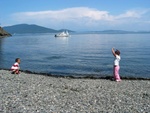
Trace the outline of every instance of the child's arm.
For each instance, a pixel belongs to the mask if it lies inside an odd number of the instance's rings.
[[[116,56],[114,48],[112,48],[112,53],[116,58]]]

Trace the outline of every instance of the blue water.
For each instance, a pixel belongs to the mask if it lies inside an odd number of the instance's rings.
[[[114,58],[111,52],[111,48],[114,47],[121,51],[121,56],[120,67],[121,65],[120,74],[122,76],[128,76],[137,77],[150,78],[150,34],[73,34],[68,38],[55,38],[53,34],[26,34],[22,35],[15,35],[11,37],[7,38],[0,39],[0,68],[5,68],[9,69],[14,62],[17,57],[21,58],[21,62],[20,66],[22,70],[28,70],[38,72],[50,73],[56,75],[68,75],[81,76],[79,75],[85,76],[89,75],[98,76],[105,76],[112,75],[112,71],[113,63]]]

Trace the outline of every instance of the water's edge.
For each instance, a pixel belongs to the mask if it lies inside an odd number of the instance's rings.
[[[55,75],[48,73],[40,73],[27,70],[19,70],[22,72],[28,74],[33,74],[46,76],[60,78],[64,78],[79,79],[101,79],[112,80],[113,77],[111,76],[94,76],[90,75],[78,76],[64,75],[66,76],[62,75]],[[121,77],[122,80],[150,80],[150,78],[145,78],[137,77],[133,77],[127,76],[129,77]],[[6,69],[0,68],[0,70],[3,70],[10,71],[10,69]]]

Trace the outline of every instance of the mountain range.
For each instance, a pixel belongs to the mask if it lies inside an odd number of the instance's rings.
[[[27,24],[18,24],[16,25],[3,27],[3,29],[4,29],[8,32],[12,34],[16,34],[31,33],[55,33],[65,31],[63,30],[65,29],[57,30],[53,29],[40,26],[32,24],[31,25]],[[67,30],[69,32],[73,32],[73,31],[66,29],[65,30]]]
[[[16,34],[31,33],[56,33],[61,32],[65,30],[67,30],[69,32],[76,32],[68,29],[63,29],[57,30],[53,29],[40,26],[32,24],[31,25],[27,24],[16,24],[18,25],[7,26],[2,28],[11,34]],[[145,33],[150,33],[150,31],[132,31],[116,30],[105,30],[101,31],[93,31],[77,32],[78,33],[91,33],[95,34],[93,33],[104,34],[130,34]]]
[[[150,33],[150,31],[131,31],[117,30],[105,30],[101,31],[89,31],[89,33],[93,33],[104,34],[141,34],[144,33],[142,34]]]

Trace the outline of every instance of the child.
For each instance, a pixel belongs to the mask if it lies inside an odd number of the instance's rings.
[[[20,73],[19,70],[20,69],[19,65],[21,61],[20,62],[20,58],[16,58],[15,62],[11,68],[12,74],[19,74]]]
[[[119,73],[120,65],[119,67],[119,62],[121,59],[120,55],[120,51],[118,50],[115,51],[113,47],[112,49],[112,54],[113,54],[115,58],[114,63],[113,72],[115,81],[119,82],[120,81],[121,81]]]

